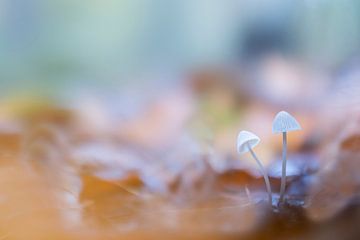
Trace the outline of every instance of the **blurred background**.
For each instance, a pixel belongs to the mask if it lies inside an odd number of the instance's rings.
[[[270,54],[286,57],[316,71],[333,74],[348,65],[359,56],[360,30],[358,26],[360,19],[360,7],[358,1],[353,0],[341,1],[262,1],[230,0],[226,1],[208,0],[187,1],[143,0],[70,1],[64,0],[45,1],[39,0],[2,0],[0,16],[1,35],[0,39],[2,94],[33,91],[47,93],[54,93],[76,88],[121,88],[129,84],[142,86],[146,84],[152,85],[153,78],[166,75],[167,82],[178,81],[187,73],[201,69],[213,69],[214,66],[239,68],[253,61],[261,61]],[[266,86],[271,91],[276,91]]]
[[[350,171],[347,178],[333,186],[333,191],[310,204],[305,212],[312,219],[329,219],[344,208],[353,196],[358,196],[360,182],[354,171],[360,167],[352,162],[359,159],[360,145],[360,0],[333,1],[317,0],[120,0],[0,0],[0,121],[1,175],[10,181],[4,194],[15,197],[16,186],[38,186],[44,183],[24,176],[17,166],[14,174],[6,168],[19,160],[51,184],[27,193],[33,201],[24,207],[32,210],[37,193],[52,195],[47,189],[57,189],[55,196],[64,208],[60,218],[74,224],[84,223],[84,216],[101,225],[122,226],[121,230],[137,230],[149,225],[162,229],[195,229],[209,234],[209,229],[223,233],[242,233],[258,225],[258,203],[266,198],[262,179],[249,155],[239,156],[236,150],[236,138],[239,131],[245,129],[255,132],[263,140],[256,150],[269,172],[276,197],[278,192],[281,167],[281,138],[271,132],[272,121],[277,112],[285,110],[293,114],[302,126],[303,131],[290,134],[288,175],[290,179],[289,195],[302,203],[317,192],[324,192],[321,187]],[[248,207],[220,213],[176,212],[168,213],[168,207],[228,206],[239,202]],[[48,221],[48,216],[37,215],[39,228],[29,228],[28,233],[36,239],[52,237],[57,230],[41,231],[44,222],[53,227],[59,223]],[[307,235],[316,238],[334,226],[329,223],[320,230],[306,227]],[[161,217],[153,218],[134,209],[152,210],[154,205],[162,211]],[[21,216],[13,226],[14,233],[31,219]],[[22,201],[1,207],[11,215]],[[353,218],[344,217],[354,224],[360,223],[360,213]],[[275,230],[270,234],[278,234],[282,227],[271,225]],[[346,230],[351,237],[360,235],[354,227],[355,232]],[[118,207],[119,198],[127,204]],[[342,227],[334,236],[345,233]],[[19,232],[13,239],[23,239]],[[319,171],[326,166],[327,172]]]

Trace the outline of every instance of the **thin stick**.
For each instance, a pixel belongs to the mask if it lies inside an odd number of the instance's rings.
[[[283,132],[283,142],[282,163],[282,173],[281,182],[280,193],[280,197],[279,201],[281,204],[284,200],[285,191],[286,185],[286,172],[287,152],[287,133],[285,132]]]
[[[249,145],[248,146],[249,150],[251,154],[259,166],[260,170],[262,173],[264,177],[265,182],[268,194],[269,202],[271,206],[272,204],[272,193],[271,189],[270,182],[268,175],[263,166],[261,162],[257,157],[253,150],[251,149]]]

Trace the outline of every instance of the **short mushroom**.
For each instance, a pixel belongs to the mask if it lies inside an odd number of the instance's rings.
[[[260,138],[254,134],[248,131],[241,131],[238,135],[237,142],[237,150],[239,154],[244,154],[242,153],[250,152],[253,157],[259,166],[260,170],[262,173],[264,177],[265,182],[268,194],[269,202],[272,206],[272,195],[269,177],[263,166],[263,165],[256,155],[252,149],[253,148],[260,142]]]
[[[301,126],[300,125],[293,116],[292,116],[288,113],[284,111],[280,111],[275,117],[273,121],[272,130],[273,133],[282,133],[283,137],[283,141],[282,162],[282,175],[281,179],[280,196],[279,203],[283,202],[284,198],[285,191],[286,185],[286,170],[287,142],[287,132],[291,131],[300,130],[301,130]]]

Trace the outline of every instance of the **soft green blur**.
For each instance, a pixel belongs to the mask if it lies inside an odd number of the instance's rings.
[[[260,33],[264,45],[268,44],[277,51],[282,51],[312,65],[332,69],[338,67],[352,57],[359,55],[360,43],[360,1],[354,0],[334,1],[316,0],[287,0],[283,1],[245,0],[85,0],[0,0],[0,68],[1,90],[3,94],[38,92],[51,93],[74,87],[97,86],[118,86],[130,82],[141,84],[145,81],[151,81],[146,76],[152,72],[187,72],[198,67],[217,65],[229,65],[252,58],[256,51],[257,45],[252,46],[253,36]]]

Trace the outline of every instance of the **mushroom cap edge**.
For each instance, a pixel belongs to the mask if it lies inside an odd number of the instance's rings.
[[[275,117],[273,121],[272,128],[272,132],[275,133],[280,133],[292,131],[301,130],[301,126],[293,116],[285,111],[280,111]]]
[[[248,143],[250,146],[250,148],[254,148],[260,141],[260,139],[258,136],[251,132],[245,130],[241,131],[240,131],[237,138],[237,150],[240,155],[249,151],[249,149],[247,145]]]

